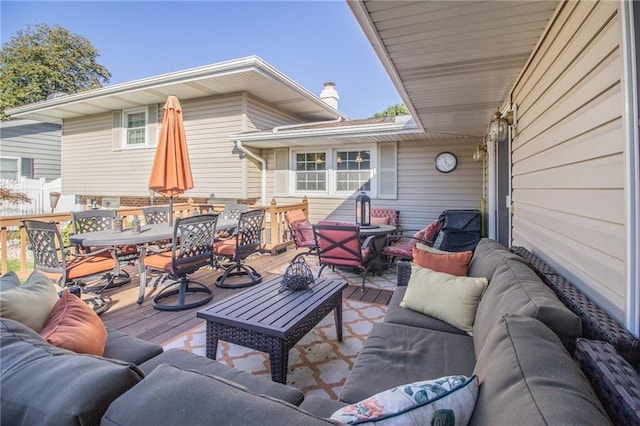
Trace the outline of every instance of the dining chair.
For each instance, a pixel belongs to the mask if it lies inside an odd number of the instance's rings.
[[[262,247],[262,238],[263,224],[265,212],[262,208],[241,213],[238,220],[238,225],[234,234],[226,239],[220,240],[215,243],[214,251],[215,255],[226,260],[230,263],[223,265],[224,271],[222,275],[217,278],[216,285],[225,288],[239,288],[251,286],[262,282],[262,276],[251,266],[246,263],[246,259],[251,255],[260,251]],[[233,277],[247,277],[247,280],[237,280],[233,279],[229,281],[227,280]]]
[[[153,224],[168,223],[170,211],[169,210],[169,206],[148,206],[142,208],[143,215],[145,220],[145,225]]]
[[[117,216],[117,211],[113,209],[97,210],[75,211],[71,211],[72,232],[77,235],[89,232],[103,231],[112,229],[112,222]],[[130,261],[136,259],[138,255],[138,251],[135,245],[128,245],[114,247],[117,262],[113,274],[114,278],[105,288],[119,287],[131,281],[128,273],[120,268],[120,262],[125,261]],[[88,253],[97,249],[96,248],[80,245],[76,245],[76,251],[80,253],[84,252]],[[104,248],[98,248],[100,250]]]
[[[360,237],[360,227],[356,224],[329,224],[321,222],[313,226],[320,266],[318,279],[326,266],[349,267],[357,269],[363,274],[361,291],[364,291],[366,278],[370,268],[370,262],[372,258],[369,245],[374,236],[367,237],[363,243]]]
[[[58,282],[61,286],[82,286],[85,294],[84,301],[91,305],[95,312],[99,314],[107,310],[107,305],[97,292],[85,292],[86,284],[82,279],[103,276],[108,284],[114,280],[113,270],[116,268],[117,262],[112,249],[108,248],[95,250],[87,253],[75,253],[63,244],[63,240],[57,225],[53,222],[46,222],[34,220],[22,220],[29,243],[29,247],[33,252],[34,270],[60,275]]]
[[[399,225],[399,219],[400,211],[395,209],[383,208],[374,208],[372,207],[370,212],[371,222],[373,224],[384,224],[394,226],[397,228]]]
[[[218,215],[206,214],[183,218],[176,218],[170,251],[158,251],[152,246],[142,247],[140,256],[141,268],[140,286],[138,304],[142,303],[147,282],[147,268],[166,272],[172,281],[158,292],[153,299],[153,305],[156,309],[168,311],[176,311],[190,309],[206,304],[212,299],[213,293],[205,284],[192,280],[188,276],[201,268],[212,264],[214,238]],[[194,293],[198,293],[198,297],[187,297]],[[147,255],[147,251],[152,253]]]
[[[444,224],[444,220],[438,220],[429,224],[428,226],[417,231],[413,230],[405,230],[389,237],[390,243],[381,251],[387,257],[390,264],[398,260],[406,260],[411,261],[413,257],[412,252],[417,243],[421,243],[433,247]]]
[[[296,261],[299,257],[317,253],[317,247],[312,226],[303,210],[301,209],[297,209],[295,210],[287,211],[284,216],[291,236],[297,249],[301,248],[306,249],[306,251],[298,254],[292,259],[292,262]]]

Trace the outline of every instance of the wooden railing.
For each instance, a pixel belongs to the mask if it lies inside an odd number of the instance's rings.
[[[0,217],[0,261],[2,275],[8,271],[9,249],[9,240],[18,245],[19,272],[28,272],[30,269],[27,258],[28,242],[25,230],[21,220],[30,219],[56,223],[60,227],[71,221],[71,212],[61,212],[59,213],[30,215],[31,216],[10,216]],[[301,203],[278,205],[274,198],[269,206],[253,205],[249,209],[265,209],[265,219],[263,239],[264,243],[263,250],[274,255],[284,250],[288,246],[293,244],[284,216],[287,211],[302,209],[308,217],[308,202],[306,196]],[[206,213],[211,209],[216,212],[224,211],[224,204],[206,204],[176,203],[173,208],[175,217],[183,217],[192,216],[195,212]],[[143,219],[142,208],[130,207],[116,209],[125,222],[130,221],[135,215]]]

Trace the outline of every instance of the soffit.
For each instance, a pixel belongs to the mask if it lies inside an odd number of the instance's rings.
[[[481,136],[485,134],[492,113],[507,100],[510,92],[545,30],[558,4],[552,1],[423,1],[413,2],[401,1],[360,0],[347,2],[414,117],[426,131]]]

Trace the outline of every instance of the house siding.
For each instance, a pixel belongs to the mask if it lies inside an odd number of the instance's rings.
[[[624,103],[621,69],[621,30],[619,2],[569,2],[564,4],[513,91],[512,98],[518,109],[517,133],[512,142],[512,199],[513,205],[512,244],[527,248],[538,255],[571,280],[620,321],[624,321],[626,298],[626,239],[624,174],[625,166],[623,109]]]
[[[63,140],[65,151],[63,162],[63,191],[68,193],[87,194],[98,194],[104,196],[149,196],[148,180],[157,147],[114,150],[112,146],[112,113],[96,115],[64,121]],[[233,145],[228,136],[242,130],[242,98],[240,93],[226,96],[210,97],[181,101],[194,184],[194,188],[184,195],[188,197],[207,197],[212,193],[221,198],[236,198],[245,191],[242,162],[238,153],[233,152]],[[163,111],[160,105],[158,122],[161,123]]]
[[[482,162],[473,162],[472,157],[475,146],[481,140],[469,139],[399,142],[397,151],[398,157],[398,196],[396,200],[384,199],[372,199],[372,207],[400,209],[400,224],[406,229],[420,229],[436,219],[445,209],[479,209],[482,195]],[[326,218],[344,221],[355,221],[355,205],[354,196],[348,199],[308,196],[310,220],[313,223]],[[435,168],[435,156],[442,151],[451,151],[457,156],[459,166],[452,172],[447,174],[439,173]],[[269,165],[267,191],[269,197],[274,197],[274,150],[269,150],[266,156]],[[299,197],[283,197],[276,197],[278,203],[296,203],[301,201]]]
[[[34,165],[34,178],[43,178],[47,181],[55,180],[61,176],[61,126],[55,124],[39,122],[21,125],[3,123],[0,127],[0,157],[32,158]]]

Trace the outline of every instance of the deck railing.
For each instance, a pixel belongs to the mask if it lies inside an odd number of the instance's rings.
[[[8,271],[9,245],[18,247],[19,273],[30,271],[27,254],[28,248],[28,241],[24,227],[21,220],[30,219],[56,223],[60,229],[72,220],[70,212],[60,212],[49,214],[40,214],[25,216],[10,216],[0,217],[0,255],[1,271],[3,275]],[[308,217],[308,202],[306,196],[301,203],[278,205],[274,198],[268,206],[256,205],[250,206],[250,209],[265,209],[265,219],[263,235],[263,251],[268,252],[274,255],[284,250],[288,246],[293,244],[284,216],[287,211],[302,209]],[[173,208],[175,217],[184,217],[191,216],[197,211],[205,213],[211,209],[216,212],[224,211],[224,204],[210,204],[176,203]],[[118,214],[123,217],[124,222],[130,221],[136,215],[143,219],[142,209],[139,207],[117,208]]]

